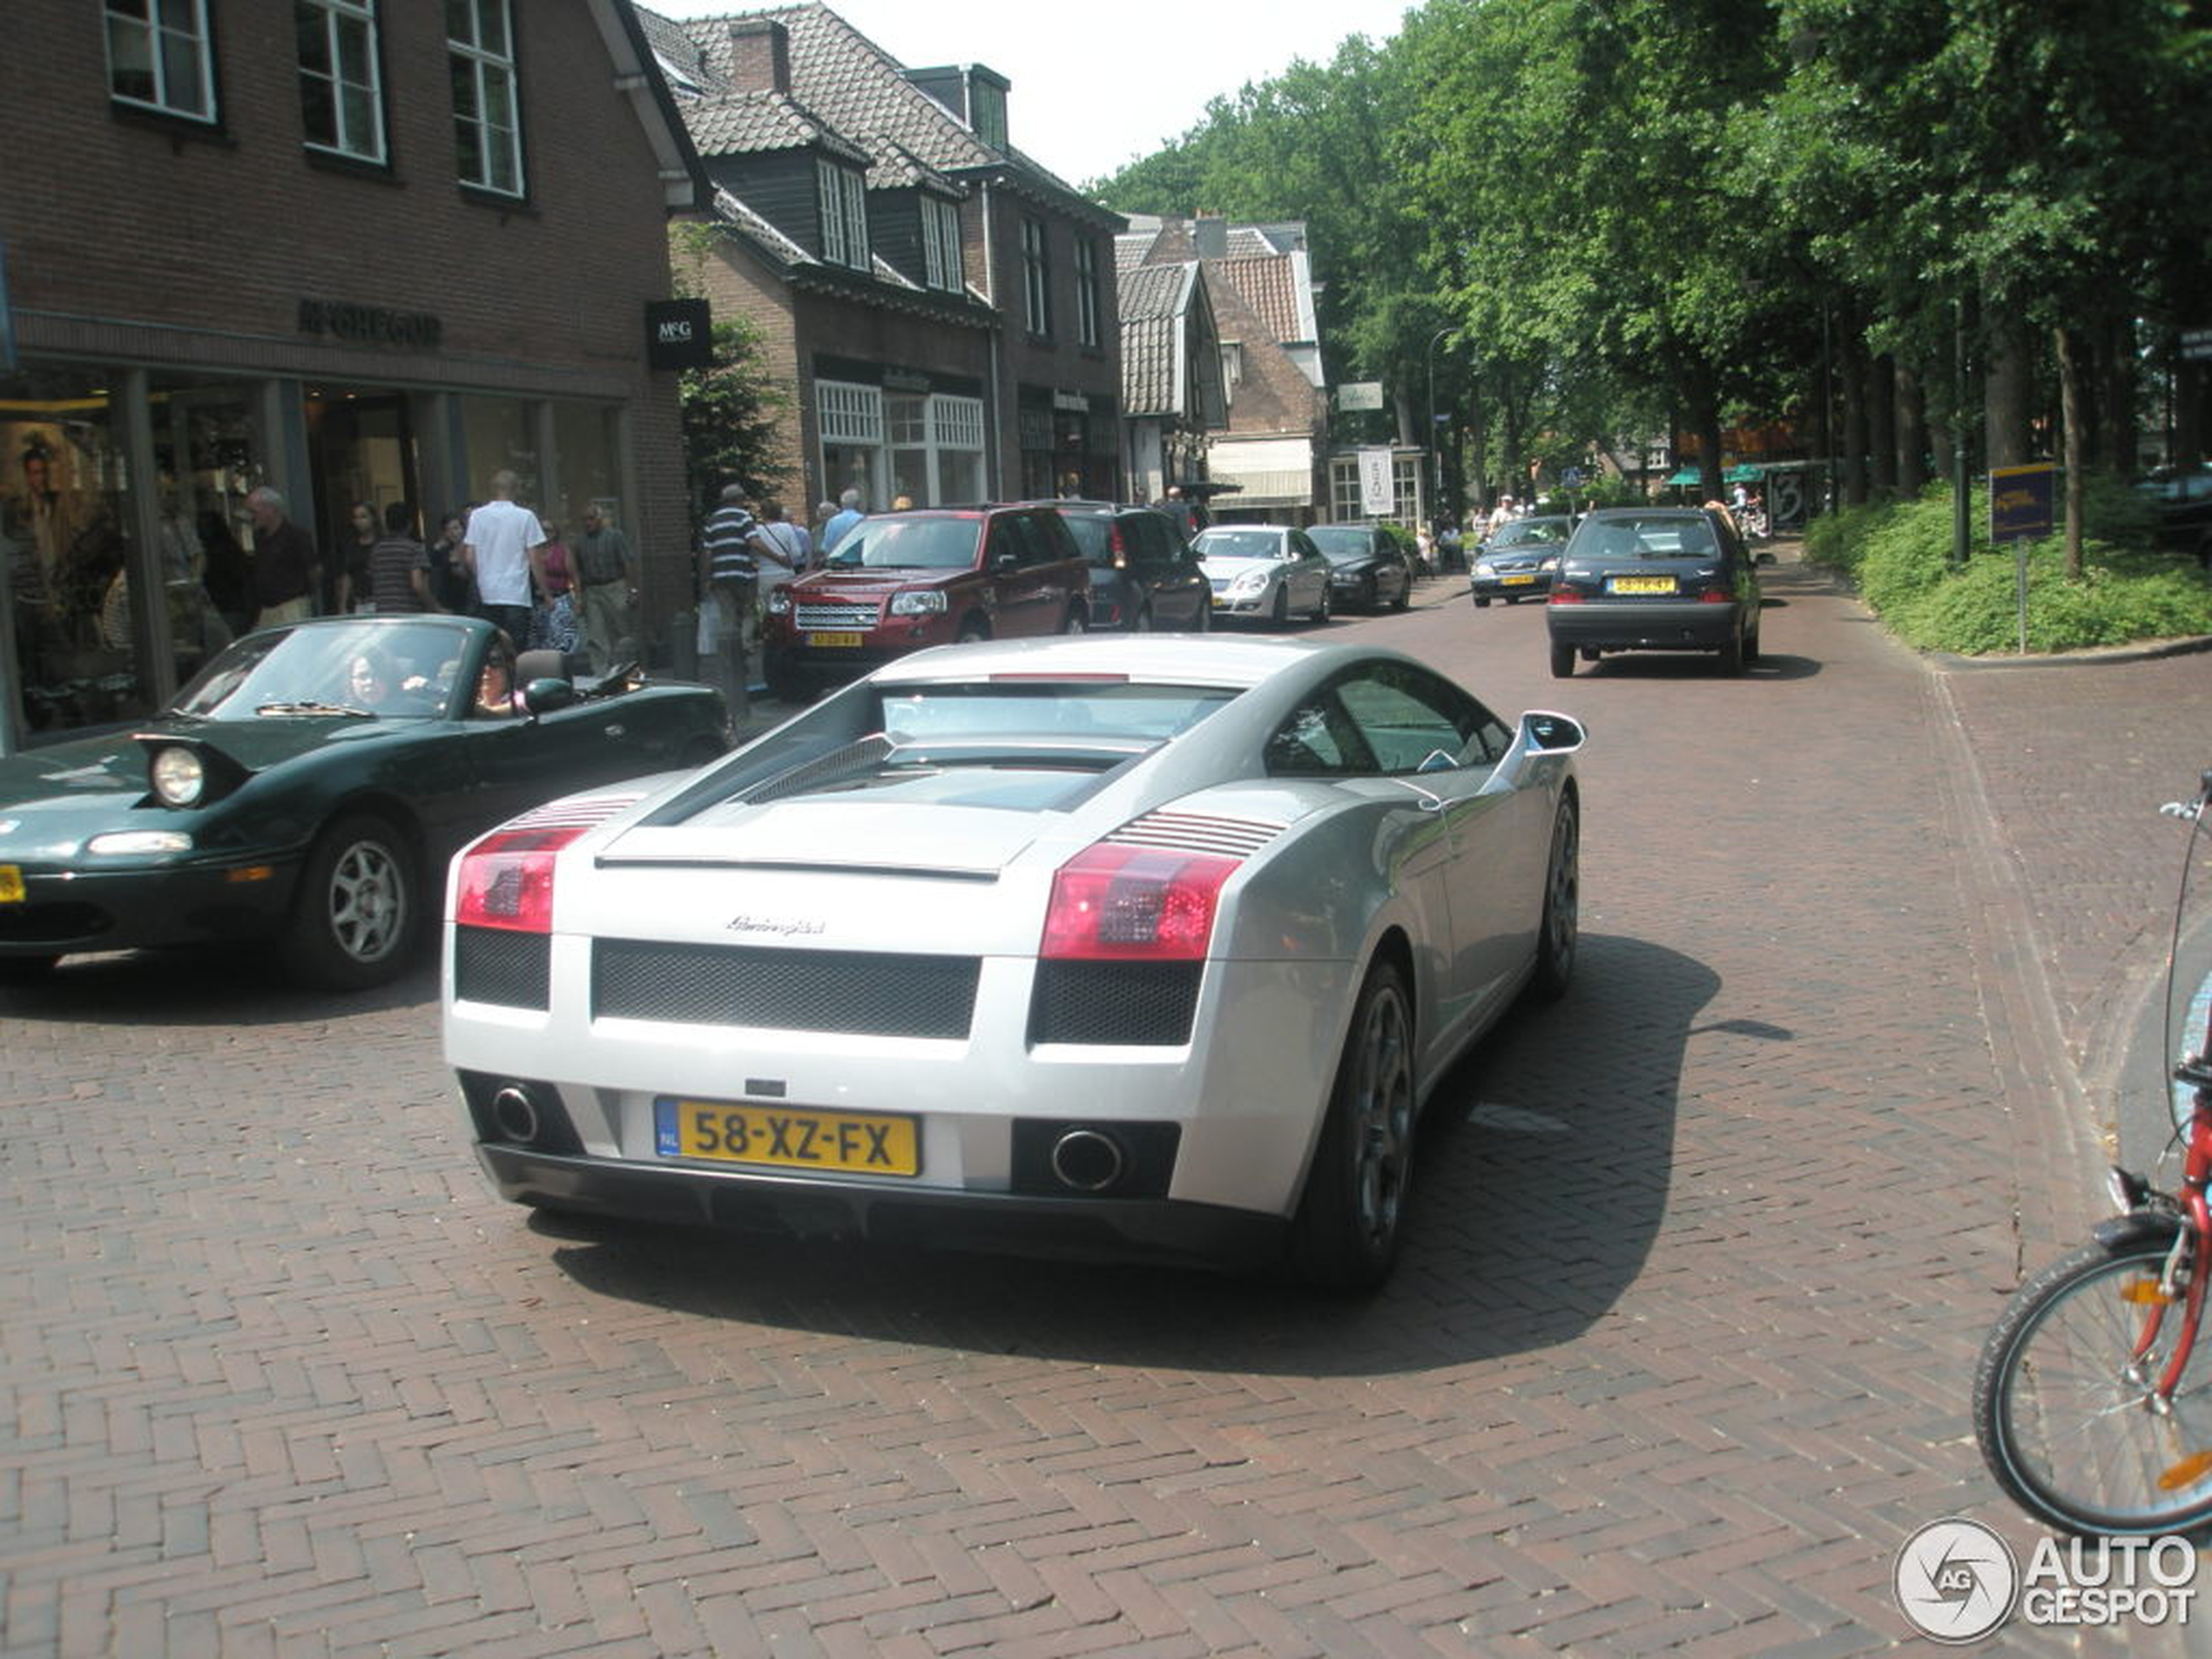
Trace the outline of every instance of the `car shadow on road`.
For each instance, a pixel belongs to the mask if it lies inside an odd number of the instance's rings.
[[[1796,680],[1813,678],[1823,672],[1824,664],[1818,660],[1764,650],[1757,661],[1746,664],[1740,677],[1718,674],[1708,653],[1645,652],[1608,653],[1596,664],[1577,661],[1575,678],[1595,680],[1711,680],[1722,686],[1744,680]]]
[[[287,973],[277,948],[228,950],[151,950],[71,956],[41,978],[0,987],[0,1022],[13,1016],[70,1026],[275,1026],[423,1005],[428,1027],[435,1029],[439,965],[435,948],[426,941],[398,977],[384,985],[350,994],[320,991],[302,985]]]
[[[1154,1266],[1100,1265],[538,1217],[559,1266],[585,1290],[712,1320],[1089,1364],[1292,1375],[1379,1375],[1414,1372],[1562,1344],[1605,1315],[1637,1276],[1667,1210],[1682,1057],[1719,981],[1709,968],[1671,950],[1629,938],[1585,937],[1575,988],[1557,1005],[1521,1010],[1443,1079],[1433,1097],[1419,1163],[1417,1196],[1397,1273],[1382,1291],[1366,1298],[1325,1296],[1273,1278],[1238,1278]]]

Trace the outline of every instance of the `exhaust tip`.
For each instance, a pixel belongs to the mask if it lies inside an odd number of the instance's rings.
[[[1079,1191],[1098,1192],[1112,1186],[1123,1177],[1128,1161],[1120,1143],[1114,1137],[1100,1130],[1082,1128],[1068,1130],[1052,1145],[1049,1162],[1053,1173],[1065,1186]]]
[[[492,1115],[496,1124],[509,1138],[520,1142],[529,1142],[537,1138],[540,1130],[540,1121],[537,1110],[526,1091],[518,1086],[509,1085],[497,1091],[492,1102]]]

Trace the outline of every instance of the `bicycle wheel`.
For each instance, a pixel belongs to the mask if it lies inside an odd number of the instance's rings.
[[[2212,1515],[2212,1359],[2199,1341],[2167,1411],[2152,1409],[2149,1392],[2172,1355],[2184,1312],[2179,1299],[2168,1307],[2150,1350],[2141,1360],[2133,1357],[2155,1303],[2168,1243],[2139,1240],[2114,1250],[2089,1244],[2046,1268],[2016,1293],[1984,1345],[1975,1379],[1973,1421],[1984,1460],[2000,1487],[2032,1514],[2072,1533],[2120,1535],[2181,1532]]]

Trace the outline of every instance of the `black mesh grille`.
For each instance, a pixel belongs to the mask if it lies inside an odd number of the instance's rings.
[[[460,926],[456,930],[455,958],[455,995],[460,999],[506,1006],[542,1010],[550,1008],[550,935]]]
[[[1203,965],[1197,962],[1041,961],[1038,965],[1033,999],[1030,1034],[1032,1042],[1152,1045],[1180,1045],[1190,1039]]]
[[[962,1038],[969,1030],[980,967],[978,958],[678,945],[602,939],[594,948],[593,1005],[594,1015],[896,1036]]]

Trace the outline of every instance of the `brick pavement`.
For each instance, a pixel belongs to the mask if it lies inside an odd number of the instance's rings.
[[[1574,992],[1519,1019],[1447,1081],[1402,1272],[1364,1305],[1201,1276],[550,1226],[491,1202],[468,1160],[436,1053],[428,974],[361,1003],[308,997],[243,969],[99,958],[0,1007],[0,1650],[12,1653],[1044,1655],[1858,1654],[1905,1644],[1889,1566],[1915,1526],[1955,1512],[2032,1537],[1979,1472],[1965,1419],[1972,1359],[2033,1229],[2074,1226],[2083,1200],[2076,1100],[2032,1075],[2093,1023],[2098,985],[2137,954],[2096,815],[2134,809],[2015,731],[2050,732],[2120,690],[2050,688],[2040,726],[1997,675],[1940,674],[1896,648],[1818,577],[1777,570],[1762,669],[1741,682],[1659,658],[1548,679],[1540,611],[1440,604],[1334,631],[1401,644],[1461,673],[1499,707],[1557,706],[1588,720],[1586,952]],[[2055,1653],[2070,1642],[2014,1629],[1998,1650]],[[2114,920],[2094,927],[2050,896],[2064,890]]]

